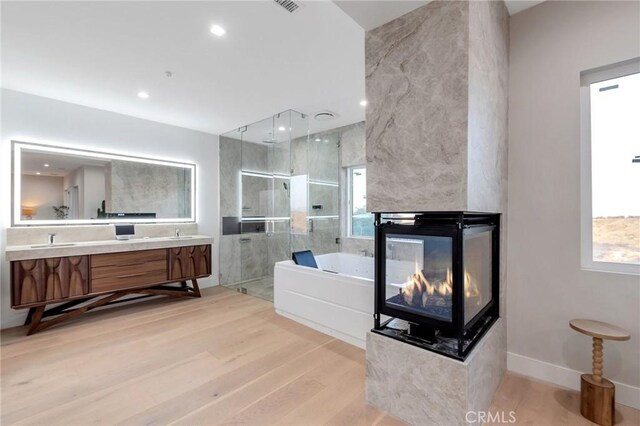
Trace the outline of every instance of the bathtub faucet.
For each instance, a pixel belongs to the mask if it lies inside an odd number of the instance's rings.
[[[367,250],[369,249],[365,249],[361,250],[361,252],[362,253],[364,257],[373,257],[373,253],[371,253]]]

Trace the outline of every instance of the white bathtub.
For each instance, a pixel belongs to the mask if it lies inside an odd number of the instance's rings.
[[[274,276],[274,304],[277,313],[320,331],[360,347],[364,348],[366,332],[373,327],[374,285],[374,258],[342,253],[332,253],[316,256],[316,260],[320,269],[298,266],[292,261],[276,262]]]

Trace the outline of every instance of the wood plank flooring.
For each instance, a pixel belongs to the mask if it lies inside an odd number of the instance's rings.
[[[23,327],[2,331],[0,344],[1,373],[0,424],[85,425],[89,424],[158,425],[170,424],[193,425],[244,424],[267,425],[401,425],[400,421],[364,403],[365,363],[364,351],[276,315],[271,303],[220,287],[203,289],[203,298],[188,300],[156,299],[94,311],[73,321],[29,337]],[[555,389],[508,374],[491,409],[514,410],[525,424],[567,424],[551,420],[560,419],[575,424],[589,424],[571,409],[578,406],[577,392],[554,399]],[[623,407],[624,424],[639,424],[638,412]]]
[[[494,398],[492,405],[489,410],[492,413],[504,412],[507,420],[510,411],[514,412],[517,420],[517,424],[553,426],[557,425],[588,426],[596,425],[580,415],[580,392],[571,390],[559,388],[549,384],[536,381],[510,373],[508,373],[504,378]],[[620,404],[616,404],[615,426],[640,426],[640,411]],[[501,424],[489,422],[485,424],[498,425]]]
[[[74,425],[101,424],[176,424],[193,425],[226,424],[339,424],[390,425],[402,423],[364,403],[364,351],[276,315],[271,303],[219,287],[203,290],[204,298],[181,301],[158,299],[93,312],[69,323],[29,337],[24,336],[24,327],[3,331],[1,345],[1,424]]]

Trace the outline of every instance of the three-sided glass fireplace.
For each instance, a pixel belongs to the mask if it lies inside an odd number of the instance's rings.
[[[452,212],[448,213],[376,213],[375,326],[373,331],[459,359],[464,359],[476,343],[498,317],[499,307],[499,214]]]

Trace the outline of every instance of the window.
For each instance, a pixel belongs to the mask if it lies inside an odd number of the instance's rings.
[[[640,61],[636,60],[582,74],[582,142],[583,146],[582,167],[582,264],[583,268],[619,272],[640,273],[640,115]]]
[[[351,167],[346,169],[347,175],[347,203],[346,228],[348,237],[374,237],[374,219],[372,214],[367,212],[366,207],[366,168],[363,166]]]

